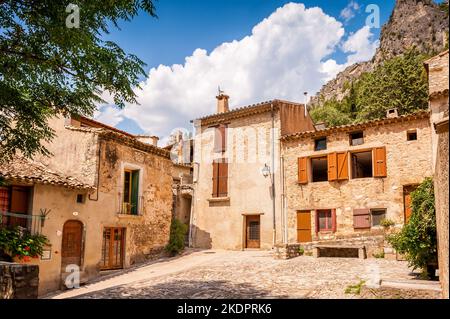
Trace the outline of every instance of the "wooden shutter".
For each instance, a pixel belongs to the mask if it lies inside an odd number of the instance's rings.
[[[374,167],[374,177],[385,177],[387,176],[386,157],[386,148],[384,147],[381,147],[373,149]]]
[[[227,190],[228,170],[228,163],[224,161],[225,162],[222,162],[218,163],[218,197],[227,197],[228,193]]]
[[[139,172],[140,171],[136,170],[131,173],[131,214],[134,215],[138,215],[139,213]]]
[[[337,153],[337,179],[340,180],[347,180],[349,179],[348,160],[348,152],[345,152],[341,153]]]
[[[332,217],[331,215],[332,221],[332,231],[334,234],[337,230],[337,222],[336,213],[336,209],[332,209]]]
[[[308,168],[307,170],[308,158],[306,157],[301,157],[303,158],[298,158],[298,183],[303,184],[307,184],[308,182]]]
[[[357,229],[366,229],[371,227],[370,214],[370,210],[368,209],[354,209],[353,212],[354,224],[354,228]]]
[[[333,181],[337,180],[337,153],[330,153],[332,154],[328,154],[328,160],[327,158],[328,166],[328,181]]]
[[[218,192],[218,183],[219,167],[219,163],[215,161],[213,163],[213,175],[212,179],[213,185],[212,197],[219,197]]]

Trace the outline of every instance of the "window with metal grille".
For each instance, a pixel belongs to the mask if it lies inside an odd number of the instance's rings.
[[[252,240],[259,240],[260,238],[260,223],[257,221],[250,221],[249,224],[249,239]]]

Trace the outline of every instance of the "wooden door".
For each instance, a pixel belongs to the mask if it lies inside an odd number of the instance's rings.
[[[260,248],[260,216],[258,215],[256,216],[247,216],[246,219],[246,248]]]
[[[63,233],[61,253],[62,259],[62,267],[64,270],[66,266],[75,264],[81,267],[82,244],[83,224],[79,221],[74,220],[70,220],[65,223],[63,229]]]
[[[312,241],[311,226],[311,211],[298,211],[297,214],[297,240],[299,243],[310,242]]]
[[[109,227],[104,229],[103,233],[102,254],[102,263],[101,268],[104,270],[119,269],[123,268],[124,251],[125,233],[125,228],[119,228]]]
[[[411,194],[417,187],[417,185],[412,185],[410,186],[405,186],[404,189],[404,218],[405,224],[408,223],[412,213],[411,206]]]

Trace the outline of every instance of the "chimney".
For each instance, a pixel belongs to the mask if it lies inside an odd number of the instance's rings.
[[[386,115],[387,118],[394,118],[398,117],[398,112],[397,108],[391,108],[393,109],[388,109]]]
[[[140,135],[136,135],[137,140],[143,143],[149,144],[155,146],[157,146],[159,139],[160,138],[156,136]]]
[[[152,136],[150,137],[152,141],[152,145],[154,146],[158,146],[159,137],[157,136]]]
[[[224,94],[221,92],[217,97],[216,95],[217,101],[217,113],[224,113],[229,111],[229,103],[228,105],[229,96]]]

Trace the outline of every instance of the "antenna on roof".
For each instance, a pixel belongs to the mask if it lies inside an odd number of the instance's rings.
[[[219,96],[223,94],[224,93],[223,89],[222,91],[219,84],[218,89],[218,94]]]

